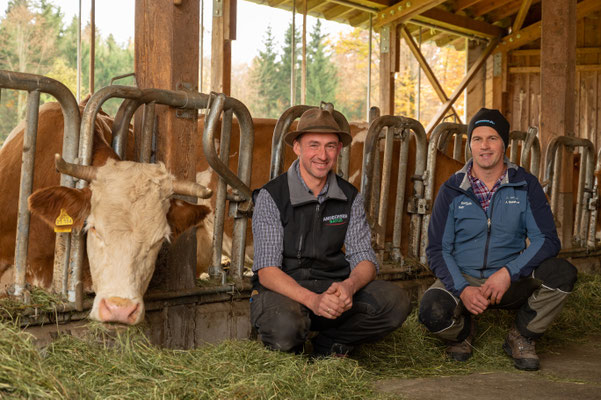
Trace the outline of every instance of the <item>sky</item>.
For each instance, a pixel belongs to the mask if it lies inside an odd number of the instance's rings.
[[[256,56],[261,48],[267,26],[271,25],[274,36],[282,43],[285,32],[292,19],[292,12],[244,1],[238,0],[237,38],[232,44],[232,64],[249,63]],[[104,38],[111,34],[119,44],[126,44],[134,35],[134,16],[135,0],[97,0],[95,18],[97,27]],[[204,4],[204,18],[205,30],[203,51],[206,57],[210,57],[210,36],[212,9],[212,0],[201,0]],[[71,19],[78,14],[79,0],[49,0],[53,4],[59,6],[64,14],[65,25],[70,23]],[[334,34],[343,30],[351,30],[350,26],[323,20],[322,28],[325,33]],[[91,0],[81,0],[82,14],[82,28],[89,22]],[[0,18],[4,16],[9,0],[0,0]],[[308,17],[307,21],[309,33],[315,23],[316,18]],[[300,28],[302,24],[302,15],[297,14],[296,25]]]

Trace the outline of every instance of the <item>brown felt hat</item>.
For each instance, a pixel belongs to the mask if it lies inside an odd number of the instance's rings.
[[[339,126],[335,120],[331,111],[326,108],[318,107],[320,108],[312,108],[304,112],[300,117],[296,131],[289,132],[285,135],[284,140],[288,145],[293,146],[294,141],[302,134],[311,132],[314,133],[332,133],[337,134],[344,147],[349,145],[352,140],[352,136],[347,132],[341,131]]]

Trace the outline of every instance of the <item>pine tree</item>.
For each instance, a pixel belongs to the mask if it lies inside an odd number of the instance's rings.
[[[319,105],[320,101],[335,102],[335,98],[337,86],[337,69],[331,59],[331,55],[327,52],[324,41],[326,35],[321,32],[321,21],[318,19],[310,36],[310,40],[307,53],[307,92],[306,94],[307,104],[314,105]]]
[[[279,115],[287,108],[291,106],[290,98],[291,94],[291,88],[290,84],[291,80],[292,50],[292,24],[290,24],[286,32],[284,45],[279,63],[278,76],[278,90],[279,100],[282,107],[279,111]],[[300,90],[301,78],[300,74],[301,66],[301,37],[299,32],[295,29],[295,45],[294,60],[296,93],[295,104],[300,104]]]
[[[263,44],[264,48],[253,61],[253,68],[252,77],[253,81],[257,87],[258,104],[255,108],[257,109],[261,116],[274,118],[279,116],[281,112],[279,108],[280,106],[279,93],[282,91],[277,87],[284,84],[279,80],[279,66],[277,60],[277,54],[275,50],[274,38],[272,33],[271,26],[268,26]]]

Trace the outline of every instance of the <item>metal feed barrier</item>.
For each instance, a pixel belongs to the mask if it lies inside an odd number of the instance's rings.
[[[396,199],[394,207],[393,236],[390,246],[391,259],[395,262],[403,262],[404,258],[401,252],[401,224],[404,211],[411,213],[411,219],[409,235],[409,249],[407,257],[417,258],[419,253],[422,216],[427,212],[427,208],[424,197],[424,177],[426,166],[426,134],[422,125],[417,120],[398,116],[385,116],[377,117],[378,111],[372,110],[374,118],[369,127],[364,147],[362,170],[361,191],[365,199],[365,205],[370,223],[375,230],[376,249],[381,259],[383,259],[387,244],[385,240],[388,208],[388,200],[392,173],[394,141],[400,141],[400,155],[398,159],[398,170]],[[416,148],[415,175],[409,178],[414,181],[414,196],[407,200],[407,209],[405,210],[405,186],[407,179],[407,164],[409,145],[409,140],[412,135],[416,140]],[[379,140],[384,140],[384,154],[380,171],[379,148]]]
[[[213,238],[213,256],[209,271],[211,275],[226,278],[221,265],[223,232],[225,219],[226,201],[230,202],[230,214],[235,218],[232,242],[232,267],[236,277],[241,278],[243,270],[246,234],[248,217],[251,207],[251,191],[249,187],[252,164],[252,151],[254,143],[254,128],[251,116],[247,108],[239,100],[220,94],[205,94],[192,91],[174,91],[158,89],[141,89],[125,86],[110,86],[99,90],[89,100],[82,117],[80,156],[86,166],[91,162],[94,120],[102,104],[110,98],[121,98],[125,99],[118,111],[113,128],[113,146],[119,155],[123,156],[127,147],[127,141],[129,125],[135,111],[143,104],[144,108],[139,158],[140,162],[150,162],[152,158],[153,144],[156,133],[154,118],[156,104],[168,105],[183,110],[209,109],[203,136],[203,150],[208,163],[220,177],[216,192],[215,216]],[[240,126],[240,148],[237,174],[231,171],[228,166],[232,119],[235,114]],[[216,151],[215,136],[216,126],[221,117],[223,119],[219,156]],[[233,188],[232,194],[227,193],[227,185]]]
[[[279,118],[276,124],[272,138],[272,143],[270,169],[270,180],[275,178],[283,173],[284,157],[284,136],[289,130],[292,123],[306,111],[317,107],[305,105],[297,105],[287,109]],[[342,149],[337,166],[337,174],[347,180],[349,176],[350,145]],[[333,115],[341,130],[350,134],[350,126],[343,114],[335,109]],[[331,103],[323,103],[321,104],[331,105]]]
[[[590,140],[570,136],[560,136],[554,138],[548,145],[545,157],[545,167],[544,188],[546,193],[551,199],[551,209],[555,216],[559,206],[559,184],[562,167],[561,147],[572,149],[578,146],[581,150],[581,158],[579,174],[579,181],[577,193],[576,209],[574,217],[573,242],[579,246],[590,248],[595,247],[595,226],[596,222],[591,216],[591,210],[597,206],[593,201],[593,192],[595,159],[594,146]]]
[[[0,70],[0,88],[28,91],[25,132],[23,142],[23,150],[18,207],[18,216],[15,255],[15,295],[27,297],[27,292],[25,288],[25,281],[29,236],[30,214],[27,204],[27,199],[31,194],[33,186],[33,174],[35,159],[40,93],[46,93],[52,95],[60,104],[64,119],[63,151],[62,155],[64,159],[70,162],[74,162],[77,155],[79,137],[80,113],[76,100],[68,88],[61,83],[53,79],[38,75]],[[70,233],[58,233],[56,240],[56,248],[58,253],[55,259],[54,268],[56,272],[53,279],[54,288],[65,295],[67,291],[66,283],[67,278],[70,242]],[[70,176],[61,174],[60,182],[63,186],[74,187],[74,181]]]

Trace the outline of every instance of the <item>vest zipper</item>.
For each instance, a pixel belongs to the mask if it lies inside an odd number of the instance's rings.
[[[315,209],[315,215],[313,229],[312,228],[313,234],[313,246],[312,253],[314,258],[316,258],[316,254],[315,245],[317,243],[316,239],[317,229],[319,225],[320,209],[320,203],[318,202]]]

